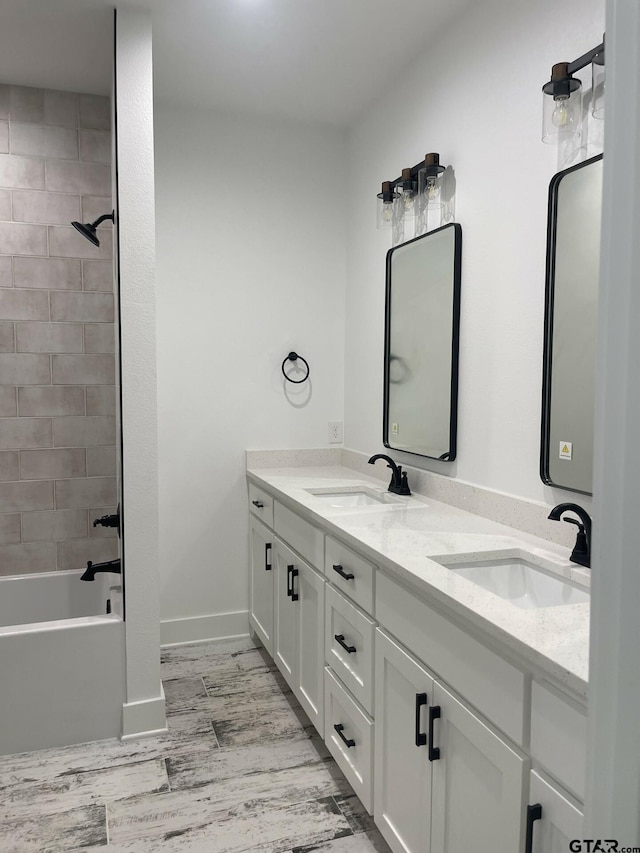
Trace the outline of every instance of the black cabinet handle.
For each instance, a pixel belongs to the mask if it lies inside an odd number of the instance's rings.
[[[339,736],[348,748],[355,747],[355,740],[348,738],[347,739],[343,733],[344,727],[342,724],[335,724],[334,727],[335,731],[337,732]]]
[[[541,804],[535,804],[533,805],[528,805],[527,810],[526,838],[525,853],[533,853],[533,836],[534,822],[542,818],[542,808]]]
[[[295,582],[294,584],[295,579],[299,574],[299,570],[293,566],[291,568],[291,597],[292,601],[299,601],[299,594],[295,592]]]
[[[272,565],[269,558],[272,545],[271,543],[265,543],[265,571],[272,571]]]
[[[420,711],[422,707],[427,705],[427,692],[416,694],[415,701],[415,744],[418,748],[427,744],[427,735],[420,731]]]
[[[345,644],[345,639],[343,634],[337,634],[333,637],[338,643],[347,653],[351,654],[356,652],[356,647]]]
[[[290,597],[292,596],[292,586],[293,588],[292,579],[292,573],[294,569],[294,564],[289,564],[291,565],[287,565],[287,596]]]
[[[252,504],[258,508],[264,508],[264,504],[261,502],[257,500],[253,500],[252,503]]]
[[[440,758],[440,747],[433,747],[434,733],[434,721],[441,717],[441,706],[430,706],[429,711],[428,740],[428,758],[431,762]]]
[[[342,565],[335,565],[335,563],[332,567],[334,571],[340,575],[343,579],[348,580],[353,580],[355,576],[351,573],[345,573]]]

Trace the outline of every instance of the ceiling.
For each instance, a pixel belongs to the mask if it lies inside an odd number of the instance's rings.
[[[120,0],[119,7],[142,6],[151,10],[154,30],[154,74],[157,100],[202,107],[263,114],[346,125],[387,87],[471,0]],[[106,0],[0,0],[2,23],[0,30],[0,81],[106,94],[110,90],[113,3]]]

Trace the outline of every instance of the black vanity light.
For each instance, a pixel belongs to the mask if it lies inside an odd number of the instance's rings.
[[[95,246],[99,247],[100,243],[96,231],[98,226],[105,220],[109,220],[113,223],[115,223],[115,215],[113,210],[110,214],[105,214],[101,216],[92,223],[81,223],[77,221],[71,221],[72,226],[78,231]]]
[[[582,85],[580,80],[574,77],[574,74],[592,63],[593,84],[592,95],[593,99],[592,112],[595,118],[602,118],[604,114],[604,39],[602,43],[572,62],[561,62],[553,65],[550,80],[543,85],[543,119],[542,142],[555,144],[573,139],[579,139],[581,135],[582,111]]]
[[[440,164],[439,153],[432,152],[425,155],[424,160],[410,168],[404,168],[400,176],[393,181],[382,182],[382,191],[377,195],[378,201],[377,228],[400,228],[401,236],[400,241],[417,236],[439,227],[442,223],[443,203],[442,197],[443,179],[445,167]],[[413,233],[404,234],[404,224],[409,222],[413,229]]]

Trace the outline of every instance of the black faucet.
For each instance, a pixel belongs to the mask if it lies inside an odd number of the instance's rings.
[[[387,491],[401,495],[411,495],[407,479],[407,473],[403,471],[401,466],[396,464],[389,456],[382,454],[374,454],[368,461],[369,464],[373,464],[379,459],[383,459],[387,462],[387,466],[392,469],[392,477]]]
[[[121,563],[120,559],[113,560],[101,563],[92,563],[92,561],[88,561],[86,571],[81,575],[80,580],[85,581],[94,581],[96,574],[100,572],[111,572],[119,574],[121,573]]]
[[[591,534],[592,522],[588,513],[579,505],[572,503],[563,503],[556,506],[551,512],[547,518],[557,521],[561,520],[578,526],[578,531],[575,546],[570,556],[570,560],[575,563],[590,568],[591,550]],[[572,518],[562,518],[563,513],[570,511],[579,516],[580,521]]]

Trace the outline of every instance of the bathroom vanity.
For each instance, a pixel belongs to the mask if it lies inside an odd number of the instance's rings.
[[[584,796],[588,651],[588,571],[568,562],[568,550],[425,497],[389,495],[378,481],[341,467],[248,470],[251,544],[250,626],[275,662],[393,851],[508,853],[521,850],[551,853],[561,841],[581,837],[581,802]]]

